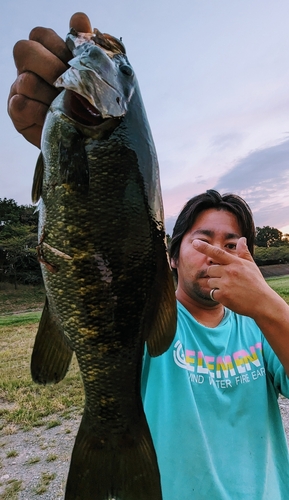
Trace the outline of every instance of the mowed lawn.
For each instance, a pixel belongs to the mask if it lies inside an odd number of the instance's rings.
[[[23,428],[28,429],[35,426],[52,425],[57,416],[67,418],[73,413],[82,411],[83,405],[83,388],[77,363],[74,355],[71,366],[64,380],[57,385],[39,386],[32,381],[30,373],[30,362],[33,346],[44,301],[45,294],[43,289],[34,290],[30,287],[20,287],[16,290],[8,285],[0,284],[0,409],[0,428],[5,432],[10,432],[11,426],[18,425]],[[7,306],[7,314],[4,313],[4,301]],[[17,314],[13,314],[13,304]],[[30,312],[18,312],[20,311],[32,311]]]
[[[78,367],[75,357],[65,379],[55,386],[38,386],[31,380],[30,369],[30,362],[32,350],[45,295],[43,289],[34,289],[30,287],[20,287],[16,290],[12,287],[1,284],[0,290],[0,428],[9,430],[14,425],[19,425],[23,428],[54,424],[56,416],[67,418],[73,413],[82,411],[83,405],[83,389]],[[269,285],[281,295],[289,305],[289,276],[275,278],[267,278]]]
[[[266,280],[271,287],[289,304],[289,275],[284,276],[268,278]]]

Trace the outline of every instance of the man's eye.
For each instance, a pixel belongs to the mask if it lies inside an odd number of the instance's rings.
[[[226,245],[226,249],[227,248],[230,250],[235,250],[236,248],[236,244],[234,243],[230,243]]]

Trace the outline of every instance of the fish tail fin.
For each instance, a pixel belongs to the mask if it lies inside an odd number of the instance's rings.
[[[119,438],[111,436],[107,442],[95,436],[88,426],[88,420],[84,414],[76,439],[73,451],[66,489],[65,500],[162,500],[159,472],[156,455],[144,413],[138,428],[133,433],[129,432]]]
[[[45,385],[51,383],[56,383],[63,379],[69,367],[73,353],[66,340],[62,329],[54,316],[50,311],[47,297],[40,321],[33,349],[31,361],[31,374],[34,382]]]

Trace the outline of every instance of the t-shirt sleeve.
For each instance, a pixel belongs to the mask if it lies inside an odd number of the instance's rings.
[[[289,379],[282,364],[265,337],[263,339],[263,351],[264,359],[266,366],[267,372],[272,379],[272,382],[276,390],[285,397],[289,398]]]

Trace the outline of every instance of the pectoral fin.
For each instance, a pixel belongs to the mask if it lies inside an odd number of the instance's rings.
[[[70,364],[73,352],[69,346],[64,335],[61,327],[54,316],[50,313],[48,300],[46,299],[34,345],[31,362],[31,372],[34,382],[42,384],[56,383],[63,379],[66,374]]]

